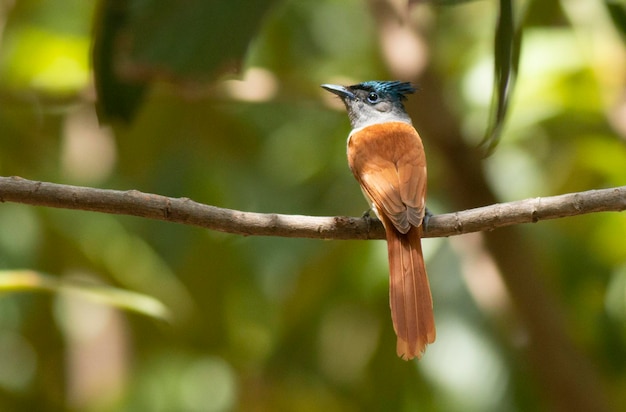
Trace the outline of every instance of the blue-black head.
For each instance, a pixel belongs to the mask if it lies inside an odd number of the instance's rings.
[[[321,85],[324,89],[340,97],[347,108],[351,123],[354,128],[393,121],[402,121],[410,124],[411,120],[405,110],[403,103],[406,99],[406,95],[414,93],[416,89],[411,83],[398,81],[368,81],[347,87],[328,84]]]
[[[368,93],[368,99],[372,104],[378,99],[382,100],[403,101],[407,99],[406,95],[415,93],[416,89],[411,83],[398,81],[369,81],[347,87],[353,91],[362,90]]]

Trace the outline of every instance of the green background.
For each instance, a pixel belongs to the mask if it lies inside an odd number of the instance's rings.
[[[318,87],[322,83],[351,84],[374,79],[399,79],[416,82],[420,89],[406,105],[423,139],[429,163],[428,208],[436,214],[514,200],[624,185],[626,181],[626,52],[623,1],[514,1],[512,22],[505,18],[509,1],[407,2],[345,0],[223,1],[162,1],[0,0],[0,175],[120,190],[135,189],[245,211],[309,215],[361,215],[367,206],[347,166],[344,145],[350,126],[340,101]],[[625,410],[626,402],[626,218],[618,213],[596,214],[423,242],[434,301],[438,337],[419,363],[398,360],[389,312],[386,249],[382,241],[329,241],[237,236],[138,218],[1,203],[0,214],[0,409],[48,411],[462,411]],[[479,143],[493,126],[494,50],[498,69],[506,78],[515,67],[514,25],[523,29],[517,84],[508,94],[508,116],[499,143],[488,158]],[[497,48],[493,40],[499,23],[501,30]]]

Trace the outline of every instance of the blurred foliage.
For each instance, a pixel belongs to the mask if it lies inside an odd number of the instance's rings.
[[[183,7],[178,2],[164,2],[160,0],[137,0],[133,1],[108,0],[99,2],[101,6],[96,15],[94,38],[94,71],[101,117],[130,121],[134,115],[145,91],[142,84],[154,78],[186,77],[200,80],[212,78],[218,69],[224,70],[229,66],[236,66],[241,60],[266,11],[273,2],[269,0],[250,2],[246,0],[232,0],[228,2],[196,0],[187,0]]]
[[[509,0],[501,0],[499,14],[494,39],[494,89],[491,116],[483,142],[487,147],[487,152],[492,153],[501,138],[505,119],[518,70],[521,49],[522,29],[522,21],[516,22],[513,3]]]
[[[495,79],[509,76],[517,58],[511,48],[517,23],[523,40],[514,93],[507,93],[507,122],[500,124],[500,144],[480,168],[499,202],[626,184],[626,53],[623,41],[623,1],[507,2],[525,18],[504,23],[496,3],[484,1],[413,1],[410,12],[393,2],[349,0],[217,1],[174,1],[0,0],[0,174],[64,183],[153,192],[241,210],[318,215],[360,215],[366,206],[345,162],[345,139],[350,128],[342,107],[318,85],[392,78],[408,71],[423,90],[408,101],[414,120],[440,119],[443,108],[422,96],[437,93],[456,117],[441,120],[440,129],[454,123],[469,150],[480,143],[488,129]],[[405,363],[397,358],[389,311],[386,252],[384,242],[334,241],[241,237],[142,219],[3,203],[0,209],[0,410],[165,411],[287,410],[292,411],[506,411],[551,409],[526,352],[527,337],[489,254],[473,236],[423,241],[434,296],[438,338],[420,362]],[[562,316],[573,341],[601,378],[600,384],[617,411],[626,408],[626,219],[621,214],[600,214],[542,223],[521,229],[534,248],[510,253],[532,253],[542,271],[538,273],[563,309]],[[444,164],[450,153],[442,150],[436,130],[423,134],[429,161],[429,207],[434,213],[457,210],[453,193],[467,188],[451,186]],[[129,124],[100,124],[96,112],[96,89],[107,120],[126,119]],[[506,32],[500,54],[493,51],[497,26]],[[384,19],[389,10],[409,20],[397,27]],[[494,77],[494,61],[514,63]],[[172,322],[161,321],[166,307]]]

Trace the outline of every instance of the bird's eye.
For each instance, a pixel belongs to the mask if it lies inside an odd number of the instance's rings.
[[[368,94],[367,99],[370,103],[375,103],[379,100],[379,96],[377,93],[373,92],[372,92]]]

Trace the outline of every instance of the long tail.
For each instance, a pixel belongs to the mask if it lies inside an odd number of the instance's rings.
[[[420,359],[427,345],[434,342],[436,334],[434,322],[432,298],[423,258],[421,244],[422,227],[412,227],[406,235],[398,232],[391,222],[385,222],[390,270],[390,304],[394,329],[397,336],[397,355],[406,361],[416,357]]]

